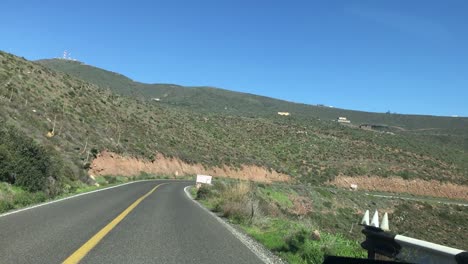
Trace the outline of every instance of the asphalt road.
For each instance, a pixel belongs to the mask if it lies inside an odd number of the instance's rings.
[[[259,258],[214,218],[188,198],[182,189],[193,182],[147,181],[134,183],[85,195],[0,217],[0,263],[61,263],[82,248],[86,249],[90,240],[105,229],[140,198],[149,193],[156,185],[166,182],[145,198],[96,244],[89,250],[80,263],[240,263],[262,263]]]

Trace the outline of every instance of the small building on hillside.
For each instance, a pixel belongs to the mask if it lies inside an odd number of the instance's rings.
[[[350,123],[352,122],[345,117],[338,117],[337,120],[337,122],[342,123]]]
[[[288,116],[291,114],[288,112],[278,112],[278,115],[284,116]]]
[[[359,125],[359,128],[366,130],[371,130],[373,129],[373,125],[371,124],[363,124]]]
[[[360,123],[359,128],[366,130],[374,130],[383,132],[391,130],[390,129],[390,127],[386,125],[382,124],[374,124],[364,123],[366,124],[361,124]]]

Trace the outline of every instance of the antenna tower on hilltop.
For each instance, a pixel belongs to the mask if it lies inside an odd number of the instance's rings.
[[[71,57],[71,52],[68,52],[66,49],[63,53],[63,56],[59,59],[68,60],[76,61],[78,60]]]

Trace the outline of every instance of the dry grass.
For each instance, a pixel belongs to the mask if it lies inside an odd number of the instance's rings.
[[[245,202],[252,190],[252,186],[249,183],[245,182],[239,182],[225,189],[222,193],[222,195],[226,200],[234,202]]]
[[[93,175],[111,175],[132,176],[139,175],[141,171],[151,174],[160,175],[174,175],[178,176],[189,175],[202,174],[260,182],[290,181],[291,179],[288,175],[279,173],[275,171],[271,171],[266,168],[253,165],[248,166],[246,165],[236,169],[227,166],[219,167],[212,167],[208,168],[199,163],[188,163],[176,157],[170,158],[163,155],[159,154],[152,160],[128,157],[124,157],[116,153],[104,151],[93,160],[89,173]]]
[[[251,195],[252,191],[252,186],[248,183],[244,182],[240,182],[226,188],[221,192],[220,196],[224,199],[221,207],[224,218],[225,217],[231,218],[237,222],[244,222],[248,220],[251,221],[254,215],[255,210]]]
[[[292,201],[293,205],[293,206],[290,210],[291,213],[299,217],[303,217],[308,215],[308,214],[312,213],[313,209],[312,201],[308,197],[300,196],[290,196],[290,200]]]
[[[338,187],[350,188],[350,184],[357,184],[359,189],[373,191],[380,191],[400,193],[405,193],[417,195],[429,196],[447,198],[468,200],[468,186],[464,185],[459,185],[447,182],[443,183],[435,180],[428,181],[419,179],[407,180],[397,177],[384,178],[378,177],[351,177],[339,176],[329,183]]]

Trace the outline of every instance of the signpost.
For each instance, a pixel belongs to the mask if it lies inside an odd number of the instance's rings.
[[[196,183],[197,188],[200,188],[202,184],[206,184],[211,185],[212,177],[213,176],[205,175],[197,175],[196,182]]]

